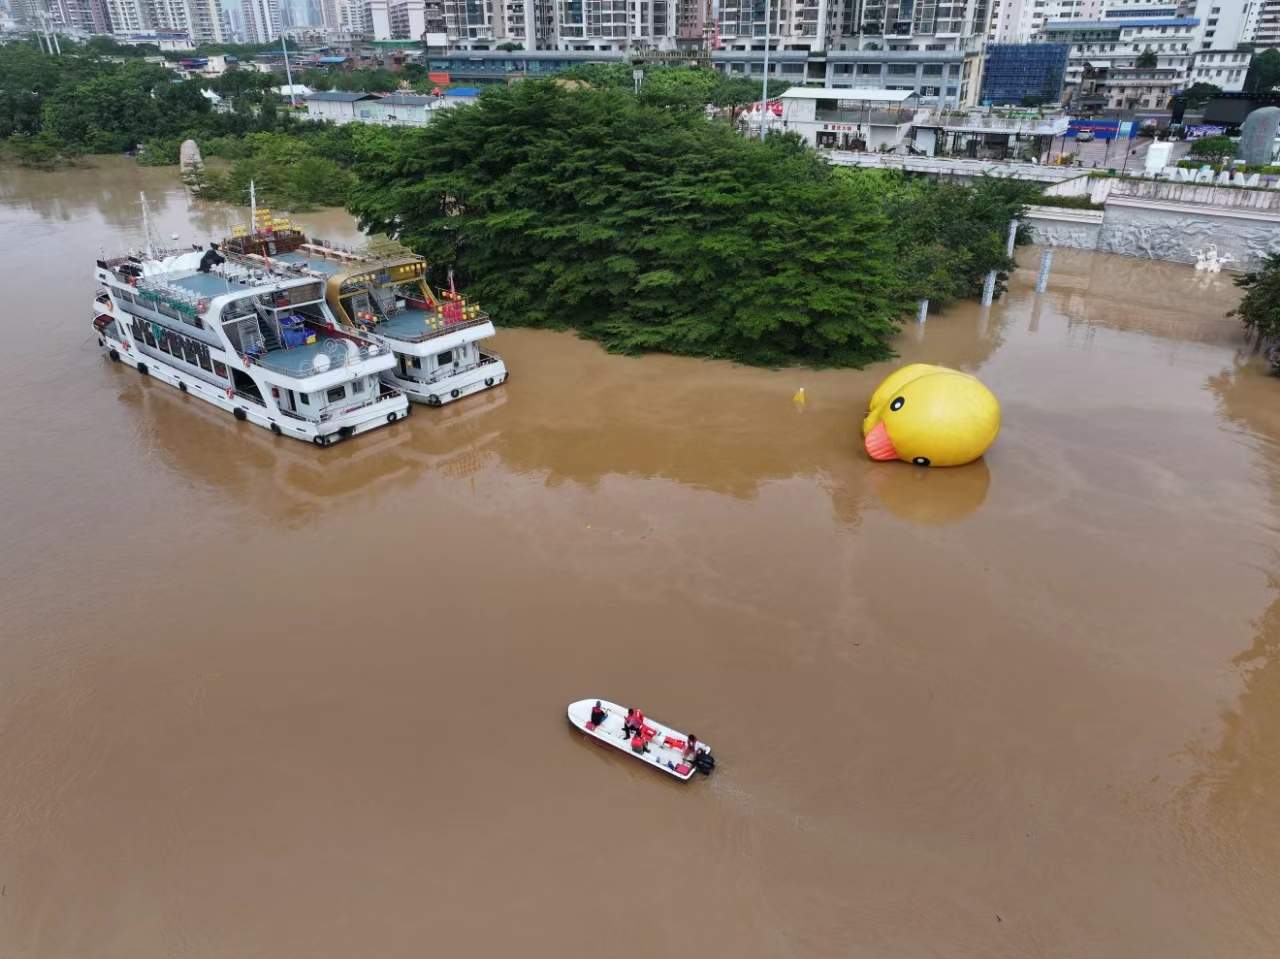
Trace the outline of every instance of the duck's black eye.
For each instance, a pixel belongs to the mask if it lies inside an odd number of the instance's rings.
[[[905,398],[900,396],[892,400],[889,409],[896,412],[901,409],[905,403]]]
[[[930,465],[930,460],[926,457],[918,456],[920,457],[915,457],[912,461],[914,465],[922,466],[926,466],[926,467]]]

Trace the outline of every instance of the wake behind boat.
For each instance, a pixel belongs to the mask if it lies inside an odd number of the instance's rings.
[[[635,752],[632,747],[632,736],[624,731],[627,708],[605,700],[587,699],[568,704],[567,715],[570,723],[587,735],[622,751],[633,758],[655,767],[678,779],[688,781],[698,770],[708,775],[715,765],[709,746],[699,741],[697,745],[697,757],[686,757],[689,735],[649,719],[644,718],[642,737],[648,746],[645,753]],[[592,709],[598,701],[606,713],[604,721],[596,726],[591,721]]]

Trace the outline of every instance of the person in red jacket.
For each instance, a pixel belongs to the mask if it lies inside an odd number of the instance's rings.
[[[631,739],[631,747],[634,753],[642,755],[649,751],[648,743],[641,731],[637,731]]]
[[[624,736],[631,736],[633,733],[638,734],[642,731],[644,720],[644,716],[641,710],[635,707],[628,707],[628,711],[624,723]]]
[[[594,727],[599,727],[604,723],[607,717],[607,713],[603,707],[601,701],[597,700],[591,711],[590,724]]]
[[[700,744],[695,734],[689,734],[683,758],[687,762],[696,758]]]

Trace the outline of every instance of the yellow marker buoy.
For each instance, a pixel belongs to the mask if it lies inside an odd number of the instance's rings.
[[[798,409],[804,409],[806,402],[805,388],[800,387],[793,396],[793,402]]]

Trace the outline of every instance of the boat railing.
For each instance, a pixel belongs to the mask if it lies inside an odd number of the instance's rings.
[[[420,333],[410,333],[382,334],[389,338],[402,342],[417,343],[464,330],[470,328],[478,327],[491,322],[489,314],[481,312],[470,319],[453,322],[446,320],[439,325],[429,325]],[[377,332],[377,325],[373,328]]]
[[[387,354],[384,347],[351,337],[323,336],[323,345],[320,352],[312,358],[310,369],[302,369],[287,355],[297,347],[284,348],[248,356],[251,362],[268,370],[299,379],[341,368],[355,366],[367,360]],[[315,358],[323,356],[327,362],[319,367],[315,366]]]
[[[240,390],[234,390],[234,394],[238,397],[261,406],[265,406],[264,400],[260,395],[256,395]]]
[[[319,414],[319,422],[328,422],[336,417],[344,416],[353,412],[402,395],[400,390],[379,383],[380,390],[377,395],[372,396],[359,403],[347,405],[336,412],[331,409],[326,409]]]

